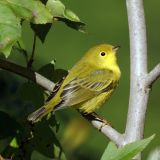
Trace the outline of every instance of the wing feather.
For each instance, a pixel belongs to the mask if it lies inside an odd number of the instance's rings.
[[[111,88],[110,85],[112,85],[113,77],[113,72],[109,70],[97,70],[90,72],[87,76],[83,76],[79,75],[73,79],[66,85],[63,87],[63,91],[61,94],[61,98],[65,101],[65,105],[72,106],[92,98],[101,93],[106,91]]]

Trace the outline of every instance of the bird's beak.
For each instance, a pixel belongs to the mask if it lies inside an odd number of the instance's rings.
[[[116,51],[121,47],[119,46],[114,46],[113,49],[114,52],[118,52]]]

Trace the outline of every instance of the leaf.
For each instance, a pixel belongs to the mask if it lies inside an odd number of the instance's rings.
[[[31,102],[34,106],[42,106],[44,104],[44,100],[43,89],[40,88],[40,87],[33,83],[29,82],[27,83],[25,83],[18,89],[17,96],[23,100]]]
[[[61,21],[64,22],[66,25],[70,27],[83,33],[86,33],[85,24],[86,23],[80,22],[71,21],[65,18],[58,18],[60,22]]]
[[[7,113],[0,111],[0,139],[5,139],[3,138],[11,137],[15,136],[15,135],[17,131],[20,127],[20,125],[15,121],[17,120],[15,120],[8,115]]]
[[[52,23],[53,16],[52,15],[49,11],[44,4],[39,1],[34,1],[35,4],[33,5],[35,6],[33,12],[32,11],[33,16],[33,20],[32,22],[36,24],[39,24]]]
[[[34,150],[31,156],[31,160],[53,160],[53,158],[50,158],[46,156],[35,150],[35,152]]]
[[[60,0],[48,0],[46,5],[47,9],[48,7],[50,11],[54,16],[55,17],[64,17],[65,6],[64,5]]]
[[[111,143],[110,141],[106,149],[101,158],[101,160],[110,160],[115,153],[117,153],[118,149],[116,145],[111,141]]]
[[[80,22],[80,19],[79,18],[75,13],[68,9],[65,9],[64,12],[64,17],[71,21]]]
[[[16,137],[14,137],[10,143],[10,146],[14,148],[19,148],[19,145],[18,145]]]
[[[85,24],[84,23],[80,21],[80,19],[75,13],[68,9],[67,10],[63,3],[59,0],[48,0],[47,4],[46,5],[47,7],[56,19],[56,20],[64,22],[67,25],[72,28],[78,30],[82,32],[85,32],[85,27],[84,29]]]
[[[7,58],[10,54],[10,52],[13,45],[16,41],[21,36],[21,32],[20,19],[19,19],[15,16],[10,8],[6,5],[0,2],[0,33],[0,52],[4,52],[3,53]]]
[[[34,31],[41,41],[43,44],[44,42],[46,37],[52,25],[52,24],[49,23],[45,24],[32,24],[31,22],[31,27],[33,31]]]
[[[52,15],[43,3],[38,0],[7,0],[8,5],[9,5],[17,16],[21,18],[26,20],[31,21],[36,24],[52,23],[52,17],[53,17]]]
[[[55,69],[53,77],[52,81],[53,79],[53,82],[57,82],[60,81],[60,80],[68,75],[68,71],[67,71],[63,69]]]
[[[34,1],[32,0],[7,0],[7,3],[9,7],[13,10],[16,15],[17,16],[26,20],[30,20],[32,17],[33,16],[32,13],[34,9]]]
[[[52,62],[41,67],[38,71],[38,73],[39,73],[45,77],[51,80],[53,80],[54,74],[54,61],[52,61]]]
[[[66,158],[64,152],[63,153],[59,146],[54,145],[54,154],[56,159],[65,160],[66,160]]]
[[[152,135],[151,137],[141,140],[131,143],[130,143],[126,145],[122,148],[120,148],[116,150],[114,145],[113,144],[109,144],[109,145],[105,151],[101,159],[102,160],[130,160],[143,150],[145,149],[145,148],[151,141],[154,137],[156,135]]]
[[[118,155],[117,153],[117,158],[121,157],[119,158],[125,160],[130,160],[130,158],[132,158],[142,151],[143,150],[145,149],[148,144],[152,141],[155,136],[156,135],[152,135],[151,137],[138,141],[128,144],[125,146],[123,147],[125,148],[120,149]]]

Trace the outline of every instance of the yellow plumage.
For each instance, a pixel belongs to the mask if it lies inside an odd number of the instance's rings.
[[[114,90],[119,80],[121,74],[119,67],[117,63],[116,52],[118,48],[111,45],[105,44],[101,44],[90,49],[78,63],[71,69],[66,77],[62,82],[57,84],[54,90],[54,96],[42,107],[36,111],[29,115],[28,120],[33,122],[37,122],[39,120],[44,116],[53,111],[65,108],[65,107],[70,106],[78,109],[82,112],[87,114],[93,112],[100,107],[101,107],[104,102],[109,98],[111,94]]]

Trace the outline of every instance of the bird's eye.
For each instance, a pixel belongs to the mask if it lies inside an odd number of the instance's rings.
[[[105,52],[101,52],[100,54],[101,56],[105,56],[107,54]]]

